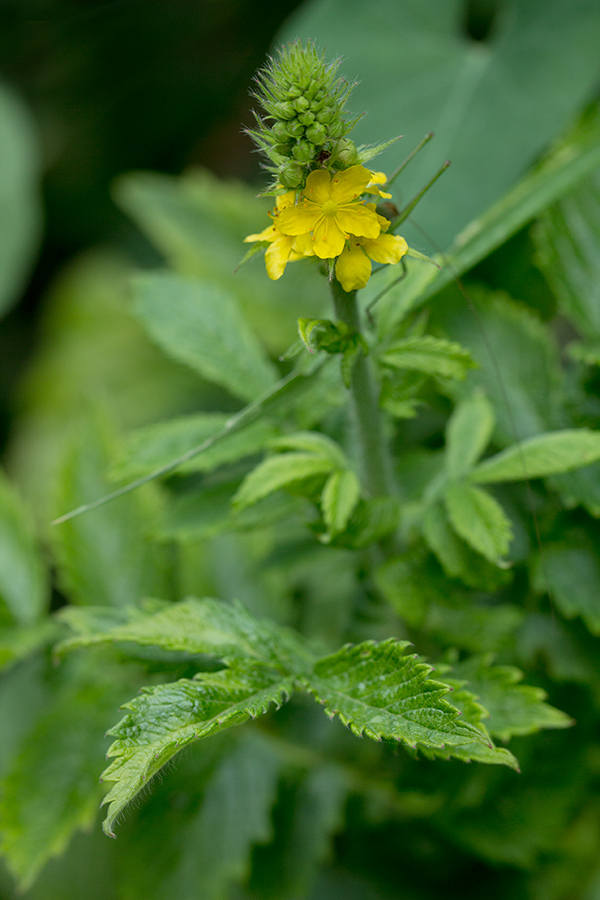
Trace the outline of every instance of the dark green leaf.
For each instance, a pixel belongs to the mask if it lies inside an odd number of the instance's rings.
[[[544,545],[537,563],[535,580],[538,590],[548,591],[562,614],[569,619],[580,615],[593,635],[600,635],[600,561],[596,547],[583,534],[578,536],[577,541]]]

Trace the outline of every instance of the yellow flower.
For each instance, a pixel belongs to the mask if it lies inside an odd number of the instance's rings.
[[[371,275],[371,260],[385,264],[396,264],[406,254],[408,247],[404,238],[396,235],[383,233],[374,239],[358,237],[351,237],[336,263],[335,274],[345,292],[349,292],[365,287]]]
[[[374,211],[361,202],[361,198],[372,178],[372,173],[362,166],[356,165],[331,177],[327,170],[319,169],[309,173],[302,198],[296,206],[286,208],[279,216],[278,227],[283,234],[293,236],[305,236],[312,232],[312,249],[315,255],[322,259],[337,257],[342,253],[347,237],[351,235],[373,239],[377,238],[381,229],[380,223]],[[306,238],[300,244],[306,248]]]
[[[371,178],[365,189],[366,193],[371,193],[386,199],[392,198],[392,194],[381,190],[378,186],[380,184],[384,185],[387,181],[387,176],[382,172],[370,172]]]
[[[243,242],[267,241],[269,245],[265,254],[265,263],[268,276],[272,280],[277,280],[282,276],[288,261],[294,261],[312,253],[312,248],[305,246],[300,250],[296,249],[297,237],[281,233],[277,224],[282,211],[294,205],[296,191],[290,191],[276,198],[276,209],[272,216],[273,220],[272,224],[259,233],[248,235]]]

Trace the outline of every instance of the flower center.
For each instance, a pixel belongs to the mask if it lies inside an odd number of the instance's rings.
[[[338,212],[338,207],[336,203],[332,200],[328,200],[323,203],[322,208],[322,212],[324,216],[333,216]]]

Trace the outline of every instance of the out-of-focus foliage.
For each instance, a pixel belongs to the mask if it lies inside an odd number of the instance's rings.
[[[343,70],[361,77],[353,103],[371,111],[356,127],[357,138],[374,142],[404,130],[407,149],[431,129],[440,135],[403,175],[395,200],[408,199],[448,153],[454,165],[414,215],[450,251],[433,265],[409,258],[407,277],[392,287],[399,271],[375,273],[360,302],[364,308],[387,286],[365,333],[394,460],[395,496],[371,497],[364,487],[348,395],[338,359],[317,349],[336,329],[312,328],[310,354],[297,338],[296,321],[323,322],[329,313],[327,282],[314,264],[297,261],[273,284],[256,258],[237,271],[245,235],[259,228],[267,206],[251,188],[194,169],[179,177],[137,172],[118,179],[113,196],[145,236],[91,249],[66,265],[46,297],[36,353],[23,382],[0,489],[0,898],[41,900],[332,900],[430,900],[438,896],[526,900],[595,900],[600,882],[599,754],[600,506],[597,273],[600,269],[599,110],[583,109],[600,83],[598,6],[586,0],[372,3],[311,0],[285,28],[345,55]],[[185,456],[184,463],[136,491],[51,528],[48,520]],[[466,31],[487,8],[492,31],[476,44]],[[96,810],[104,797],[108,814],[103,837]]]

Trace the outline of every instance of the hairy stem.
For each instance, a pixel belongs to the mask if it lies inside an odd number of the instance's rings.
[[[395,493],[391,460],[387,444],[384,438],[376,388],[372,374],[369,360],[362,353],[358,356],[352,371],[350,387],[366,488],[372,496],[383,496]],[[334,306],[337,318],[343,321],[354,331],[360,332],[360,318],[356,301],[356,291],[346,293],[335,278],[331,283]]]

